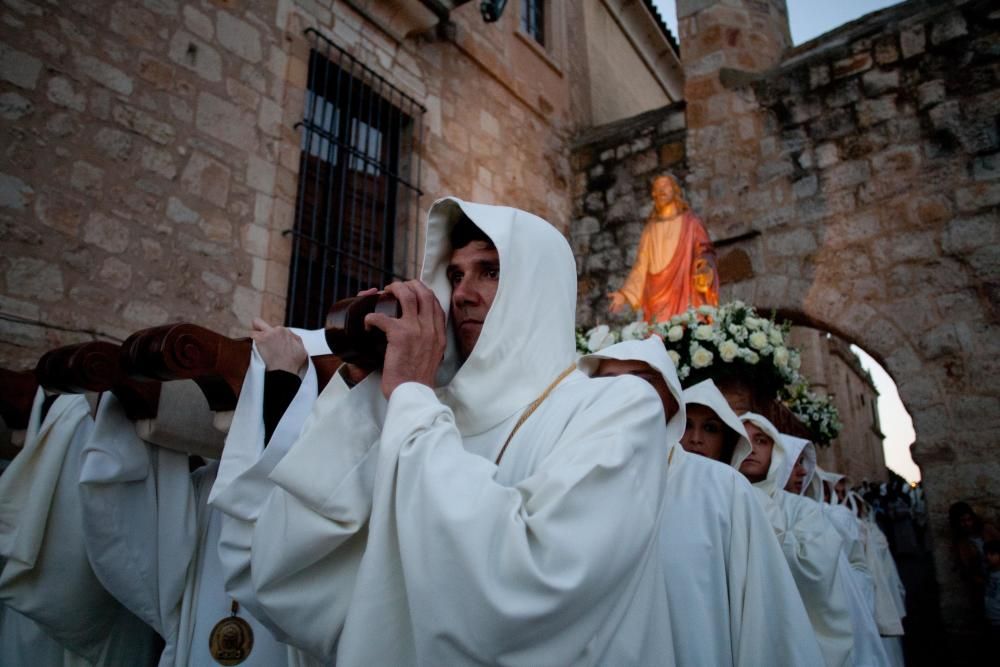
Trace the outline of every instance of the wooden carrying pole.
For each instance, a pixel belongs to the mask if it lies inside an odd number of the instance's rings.
[[[69,394],[111,391],[121,402],[129,418],[134,420],[156,417],[160,390],[159,383],[133,379],[128,377],[120,362],[120,346],[109,342],[95,341],[53,349],[43,355],[36,366],[35,375],[42,387],[51,392]]]

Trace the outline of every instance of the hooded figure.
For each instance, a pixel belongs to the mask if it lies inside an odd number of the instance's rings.
[[[845,491],[842,498],[836,489],[839,482],[847,483],[846,475],[830,472],[817,467],[817,478],[830,489],[830,502],[818,501],[827,519],[838,531],[843,539],[843,546],[838,566],[844,573],[844,587],[848,598],[855,643],[855,665],[889,665],[889,660],[875,620],[876,605],[875,596],[875,584],[869,567],[864,540],[863,527],[849,501],[849,492]]]
[[[87,560],[78,493],[78,481],[81,451],[94,426],[87,397],[80,395],[57,396],[46,413],[44,393],[41,389],[36,393],[23,449],[0,478],[0,634],[0,665],[147,665],[155,661],[155,634],[107,591]]]
[[[743,424],[731,408],[725,398],[710,378],[684,389],[683,397],[687,412],[686,431],[681,438],[686,450],[725,463],[732,463],[738,468],[739,464],[751,451],[751,446]],[[704,449],[700,437],[696,437],[691,433],[692,417],[696,409],[692,406],[701,406],[708,409],[723,424],[723,448],[719,454]]]
[[[575,368],[576,271],[572,253],[563,236],[543,219],[516,209],[467,203],[448,197],[430,209],[421,279],[451,319],[456,316],[449,267],[461,249],[451,247],[452,226],[467,218],[492,241],[499,259],[496,290],[476,341],[462,363],[450,328],[435,388],[414,380],[400,383],[385,397],[380,387],[390,373],[373,372],[351,388],[339,372],[320,396],[300,439],[269,475],[276,486],[255,518],[227,516],[251,525],[250,575],[255,603],[297,645],[317,656],[336,656],[338,665],[592,664],[673,664],[663,580],[657,542],[664,474],[662,459],[666,430],[659,398],[647,383],[633,377],[590,381]]]
[[[902,621],[906,614],[905,603],[905,590],[889,548],[888,541],[875,521],[871,505],[855,492],[851,491],[849,497],[850,501],[861,510],[862,533],[865,537],[865,551],[869,569],[875,586],[875,619],[889,663],[895,667],[903,665],[902,638],[904,632]]]
[[[841,555],[842,537],[826,519],[820,507],[807,498],[784,491],[792,469],[808,441],[783,437],[766,417],[748,412],[739,418],[759,429],[773,442],[765,479],[754,484],[761,492],[757,497],[764,505],[797,585],[822,651],[825,664],[829,667],[854,665],[852,621],[843,581],[845,574],[838,566]],[[735,468],[740,465],[734,460]]]
[[[678,664],[694,667],[704,665],[817,665],[823,660],[808,617],[778,543],[749,483],[736,471],[722,463],[685,451],[679,442],[685,431],[686,413],[679,379],[661,339],[655,336],[645,340],[621,342],[579,359],[578,368],[592,376],[607,372],[606,360],[643,362],[662,377],[679,409],[669,418],[661,462],[668,472],[659,540],[670,613],[670,629]]]
[[[296,437],[318,394],[315,369],[308,363],[301,385],[277,426],[259,468],[247,471],[240,466],[242,452],[264,450],[263,402],[265,366],[255,343],[224,450],[233,461],[227,467],[214,460],[191,473],[187,454],[141,440],[117,399],[109,393],[102,398],[94,431],[83,451],[80,486],[87,550],[99,578],[113,594],[164,638],[165,646],[159,662],[161,667],[218,665],[209,651],[209,638],[215,624],[232,615],[232,598],[227,594],[219,550],[223,515],[207,503],[213,484],[224,487],[239,475],[264,477]],[[253,633],[253,648],[241,664],[247,667],[301,666],[310,664],[309,657],[283,643],[244,604],[235,614],[249,625]],[[304,343],[306,355],[330,353],[322,331],[292,330]]]

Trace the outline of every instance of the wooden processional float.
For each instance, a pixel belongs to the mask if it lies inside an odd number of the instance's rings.
[[[33,371],[16,372],[0,369],[0,414],[11,436],[0,457],[10,459],[19,451],[29,419],[35,394],[40,385],[47,394],[86,394],[95,412],[100,395],[110,391],[121,403],[141,438],[156,445],[208,458],[219,458],[250,361],[252,342],[249,338],[230,338],[191,323],[178,323],[137,331],[121,344],[97,341],[56,348],[43,355]],[[336,355],[312,356],[321,391],[342,362]],[[332,335],[336,339],[341,330],[335,326]],[[338,312],[336,303],[330,313]]]

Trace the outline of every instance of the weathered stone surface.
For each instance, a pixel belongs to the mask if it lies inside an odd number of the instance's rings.
[[[181,182],[187,192],[200,197],[220,207],[224,207],[228,201],[231,173],[230,169],[221,163],[201,153],[193,153],[182,173]]]
[[[30,186],[20,179],[14,176],[8,174],[0,173],[0,208],[13,209],[23,209],[30,205],[34,198],[34,190]]]
[[[42,61],[32,55],[16,50],[5,44],[0,44],[0,79],[11,83],[19,87],[31,90],[36,87],[42,68]]]
[[[254,63],[260,62],[262,50],[259,31],[248,23],[224,11],[216,11],[216,17],[217,37],[221,45],[244,59]]]
[[[174,138],[175,132],[172,125],[162,122],[152,115],[140,110],[123,105],[114,106],[112,114],[115,121],[134,132],[146,137],[157,143],[165,145],[171,142]]]
[[[125,251],[129,244],[129,229],[127,224],[121,220],[99,212],[93,212],[89,217],[84,227],[84,242],[95,245],[108,252],[117,254]]]
[[[115,289],[124,290],[130,287],[132,279],[132,269],[131,265],[115,257],[109,257],[104,261],[98,274],[99,281],[108,286]]]
[[[54,77],[48,80],[47,99],[60,107],[68,108],[79,112],[86,110],[86,96],[84,93],[75,91],[71,82],[67,79],[63,77]]]
[[[89,56],[82,56],[77,59],[77,65],[81,73],[113,91],[121,95],[127,96],[131,94],[134,86],[131,78],[118,68],[105,62]]]
[[[122,317],[128,322],[132,323],[138,327],[148,327],[157,326],[168,322],[170,315],[167,310],[157,303],[149,301],[136,300],[127,303],[122,313]]]
[[[206,92],[199,93],[196,111],[196,127],[201,131],[212,137],[242,149],[253,148],[256,144],[256,121],[253,115],[226,101],[216,96]]]
[[[210,82],[220,81],[222,77],[222,60],[218,51],[205,42],[182,30],[178,30],[173,36],[170,42],[168,57],[174,62],[194,72],[203,79]]]
[[[54,302],[62,299],[64,287],[62,271],[57,264],[38,259],[24,257],[10,258],[5,275],[7,289],[11,294],[45,302]]]
[[[15,121],[31,114],[33,107],[32,103],[26,98],[15,92],[5,92],[0,95],[0,119]]]

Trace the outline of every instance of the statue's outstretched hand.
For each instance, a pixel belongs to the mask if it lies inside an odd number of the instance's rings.
[[[610,312],[617,313],[621,311],[626,304],[625,296],[619,291],[614,291],[607,294],[611,301],[609,308]]]

